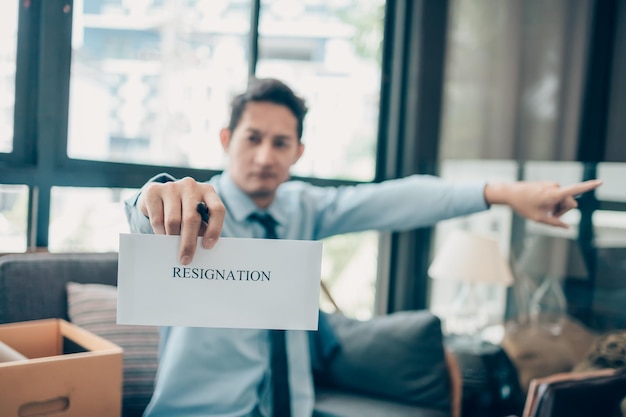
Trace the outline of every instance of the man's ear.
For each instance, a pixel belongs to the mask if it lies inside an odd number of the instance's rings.
[[[220,130],[220,141],[224,151],[227,152],[229,147],[231,137],[231,133],[230,129],[225,127]]]
[[[299,143],[298,148],[297,154],[295,159],[293,163],[294,164],[300,159],[303,154],[305,149],[305,145],[303,143]]]

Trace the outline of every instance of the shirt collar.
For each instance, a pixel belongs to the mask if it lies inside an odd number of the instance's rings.
[[[275,199],[269,207],[264,210],[259,208],[250,197],[241,190],[233,181],[228,171],[224,171],[219,180],[219,185],[221,197],[225,205],[227,210],[234,219],[238,222],[242,222],[246,220],[250,214],[257,212],[260,213],[268,213],[276,220],[279,225],[284,225],[287,221],[287,214],[285,211],[286,205],[281,200],[280,186]]]

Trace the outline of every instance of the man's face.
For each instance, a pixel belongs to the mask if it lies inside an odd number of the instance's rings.
[[[252,198],[261,207],[267,207],[273,200],[278,186],[289,179],[290,175],[289,171],[291,166],[297,162],[304,150],[304,145],[300,143],[297,133],[298,122],[296,118],[287,107],[268,102],[248,102],[241,118],[233,132],[224,128],[221,133],[221,142],[225,151],[229,156],[229,172],[236,185]]]

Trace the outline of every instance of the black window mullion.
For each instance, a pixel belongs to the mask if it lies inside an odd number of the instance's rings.
[[[610,103],[612,90],[612,73],[617,33],[619,0],[593,0],[592,5],[589,42],[586,63],[587,67],[584,79],[584,91],[581,106],[577,160],[585,163],[583,180],[597,178],[597,163],[606,159]],[[578,239],[589,273],[586,283],[588,289],[583,313],[583,320],[590,320],[592,316],[595,283],[596,277],[597,249],[594,244],[593,212],[598,209],[598,202],[593,191],[582,195],[579,201],[580,218]]]
[[[254,77],[256,73],[256,69],[259,53],[259,24],[260,16],[261,0],[251,0],[251,14],[250,18],[249,41],[249,46],[248,77]]]
[[[401,93],[402,64],[401,59],[395,59],[403,56],[405,25],[395,23],[403,21],[402,17],[406,15],[404,8],[404,2],[397,0],[387,0],[385,6],[382,53],[380,101],[375,172],[375,182],[379,182],[392,176],[392,168],[395,164],[393,156],[397,154],[400,127],[393,115],[399,113],[399,108]],[[378,251],[377,274],[374,309],[376,314],[386,314],[389,298],[390,289],[391,261],[391,233],[379,233]],[[403,42],[396,42],[401,38]]]
[[[448,5],[448,0],[398,0],[393,3],[394,26],[392,45],[392,63],[388,63],[390,70],[390,96],[387,110],[389,119],[385,126],[385,142],[379,145],[385,149],[378,154],[384,156],[384,166],[378,168],[376,173],[386,178],[398,178],[413,174],[435,174],[438,155],[441,103],[443,87]],[[427,271],[430,258],[432,228],[424,228],[412,232],[385,234],[381,238],[378,276],[386,280],[378,282],[376,312],[384,313],[410,309],[422,309],[427,307],[427,294],[428,288]],[[386,28],[386,36],[392,29]]]
[[[67,142],[70,75],[71,61],[72,15],[72,3],[65,0],[48,0],[43,3],[43,16],[41,28],[39,110],[39,131],[38,150],[46,158],[41,158],[40,165],[43,174],[51,173],[67,160]]]
[[[36,240],[37,242],[37,215],[36,215],[38,200],[38,190],[34,187],[30,187],[28,194],[28,201],[29,201],[27,217],[27,232],[26,241],[28,249],[32,249],[37,247]]]
[[[604,160],[607,138],[608,113],[611,90],[611,81],[617,20],[617,0],[594,0],[593,5],[591,28],[588,53],[586,62],[587,66],[584,84],[584,93],[581,108],[578,152],[577,160],[584,162],[598,162]]]
[[[69,98],[69,84],[71,57],[71,39],[72,3],[65,0],[49,0],[42,2],[39,60],[39,81],[37,115],[37,174],[36,179],[37,199],[35,212],[36,218],[29,226],[36,225],[34,246],[41,247],[48,247],[48,233],[50,218],[50,192],[61,166],[67,159],[67,129]]]

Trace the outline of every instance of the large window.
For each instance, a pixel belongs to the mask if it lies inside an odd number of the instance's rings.
[[[49,235],[50,239],[48,248],[52,252],[102,252],[117,251],[119,247],[119,233],[129,233],[124,211],[123,200],[132,196],[137,190],[94,188],[64,187],[53,187],[52,194]]]
[[[76,3],[73,13],[72,55],[68,143],[68,155],[73,158],[201,168],[222,169],[224,160],[218,138],[219,131],[227,122],[230,98],[245,88],[251,57],[249,45],[251,2],[241,0],[181,2],[171,0],[148,2],[84,0]],[[307,147],[304,157],[295,168],[294,175],[368,181],[374,178],[377,129],[381,76],[381,47],[385,0],[350,2],[333,0],[292,2],[276,0],[261,2],[258,43],[259,51],[255,76],[281,78],[307,99],[309,110],[304,137]]]
[[[510,253],[512,210],[505,206],[493,206],[490,210],[463,217],[440,222],[435,228],[434,253],[440,247],[453,229],[460,229],[495,239],[504,258],[508,259]],[[449,160],[442,163],[441,176],[446,179],[460,182],[464,181],[507,182],[516,181],[518,168],[516,163],[512,161]],[[431,286],[430,309],[444,318],[448,315],[459,286],[458,282],[443,280],[431,280]],[[506,287],[499,285],[483,285],[476,289],[483,292],[482,297],[487,304],[483,306],[488,317],[488,324],[497,324],[501,322],[505,312],[506,304]]]
[[[121,201],[159,171],[206,180],[226,166],[217,131],[227,123],[231,96],[244,89],[251,76],[283,78],[305,97],[310,109],[305,125],[306,152],[293,171],[295,176],[318,185],[336,186],[384,180],[414,173],[439,174],[449,179],[523,179],[538,173],[536,163],[587,161],[582,149],[594,153],[592,161],[620,161],[624,150],[619,137],[623,101],[624,2],[592,0],[513,0],[501,3],[490,0],[301,0],[56,0],[34,1],[0,1],[0,252],[117,250],[115,235],[126,228]],[[375,289],[377,312],[427,307],[429,280],[427,276],[428,258],[447,226],[476,228],[497,236],[505,253],[515,250],[517,234],[538,226],[522,224],[512,213],[494,208],[483,215],[444,224],[439,228],[391,234],[363,233],[328,239],[325,243],[324,278],[340,307],[356,317],[372,315]],[[626,202],[600,193],[597,208],[573,213],[567,220],[588,228],[580,236],[593,236],[606,243],[621,239],[621,232],[608,231],[612,224],[620,224]],[[591,164],[575,171],[586,177],[601,175],[609,178],[612,167]],[[502,311],[505,296],[497,289],[489,300],[495,314]],[[432,289],[433,306],[445,308],[449,292]],[[608,21],[615,17],[616,33],[610,34]],[[603,67],[613,69],[612,76],[603,77]]]
[[[591,31],[590,15],[592,0],[572,2],[561,0],[547,2],[539,0],[496,2],[488,0],[457,0],[451,2],[441,139],[439,143],[441,175],[448,178],[465,179],[474,178],[489,181],[547,180],[566,185],[584,180],[586,171],[582,163],[576,162],[584,84],[584,58]],[[515,273],[517,259],[527,243],[526,236],[545,235],[574,240],[580,238],[581,214],[579,210],[571,210],[562,219],[570,228],[562,229],[527,221],[518,222],[511,210],[493,206],[488,212],[442,223],[436,229],[435,250],[451,228],[461,228],[495,237],[500,244],[503,255],[510,261]],[[504,287],[488,288],[487,305],[492,324],[501,322],[508,308],[508,314],[528,314],[527,306],[517,305],[520,311],[514,312],[505,303],[521,291],[518,281],[508,293]],[[456,284],[432,282],[431,307],[445,316],[456,289]],[[595,228],[608,223],[607,215],[596,211],[593,220]],[[596,239],[607,239],[607,230],[597,230]]]
[[[27,226],[27,219],[28,187],[20,185],[0,185],[0,253],[15,252],[22,252],[26,250],[27,246],[26,236]]]
[[[13,148],[13,127],[15,95],[16,53],[17,50],[18,2],[14,1],[4,1],[0,3],[0,39],[3,39],[0,43],[0,152],[11,152]]]
[[[302,176],[369,181],[374,178],[376,163],[375,158],[380,89],[382,33],[384,17],[384,0],[356,1],[302,1],[266,0],[261,2],[259,30],[259,57],[255,73],[260,77],[272,77],[282,79],[294,86],[306,98],[309,109],[303,139],[306,149],[303,157],[294,168],[293,173]],[[324,242],[323,278],[338,306],[349,315],[367,319],[373,314],[378,250],[377,232],[368,232],[330,238]]]
[[[154,2],[84,0],[76,3],[73,14],[72,56],[69,121],[68,156],[76,158],[188,167],[219,169],[223,166],[222,150],[219,144],[219,131],[227,121],[229,101],[233,94],[244,89],[248,73],[248,39],[250,16],[250,2],[237,0],[216,2],[208,1],[184,2],[169,0]]]
[[[441,159],[575,160],[583,77],[584,56],[589,30],[589,11],[592,0],[572,2],[565,0],[546,1],[538,0],[495,2],[488,0],[458,0],[451,3],[451,8],[441,145]]]
[[[236,0],[147,0],[76,0],[70,5],[54,0],[43,3],[3,2],[0,6],[0,93],[0,152],[13,153],[13,112],[18,36],[18,9],[22,11],[25,26],[20,28],[20,41],[42,52],[27,54],[32,73],[24,81],[33,92],[24,108],[41,112],[41,122],[17,138],[23,171],[12,171],[0,180],[0,206],[0,252],[20,252],[42,246],[52,252],[101,252],[118,250],[118,233],[128,231],[122,203],[152,175],[164,171],[180,177],[189,175],[204,181],[225,167],[225,159],[219,140],[219,130],[228,124],[231,97],[244,90],[250,76],[282,78],[307,100],[309,111],[305,124],[306,155],[294,168],[293,175],[324,185],[338,185],[375,180],[385,0],[309,0],[300,2]],[[330,238],[325,243],[323,278],[339,306],[348,314],[364,318],[372,315],[377,268],[378,234],[373,232]],[[38,85],[38,71],[46,72],[46,84]],[[37,59],[46,60],[37,71]]]
[[[380,90],[382,33],[384,17],[384,0],[354,1],[303,1],[267,0],[262,2],[259,31],[259,59],[257,67],[257,75],[280,78],[295,86],[306,98],[310,108],[304,136],[307,149],[302,159],[295,168],[295,173],[299,175],[369,181],[374,178],[377,129]]]
[[[13,151],[15,87],[18,23],[18,1],[5,1],[0,3],[0,62],[0,153],[9,153]],[[27,244],[26,240],[27,220],[28,187],[21,185],[0,185],[0,252],[22,252],[26,250]]]

